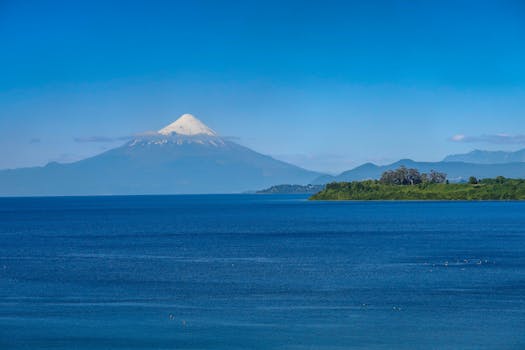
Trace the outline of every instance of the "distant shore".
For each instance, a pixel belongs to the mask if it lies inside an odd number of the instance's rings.
[[[313,194],[317,193],[325,188],[325,185],[295,185],[286,184],[282,185],[278,185],[272,186],[266,189],[260,190],[255,193],[259,194]]]

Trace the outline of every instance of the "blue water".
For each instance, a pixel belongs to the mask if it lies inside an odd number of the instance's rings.
[[[227,196],[174,196],[63,198],[0,198],[0,349],[385,349],[525,349],[525,202],[307,202],[304,196],[231,195]]]

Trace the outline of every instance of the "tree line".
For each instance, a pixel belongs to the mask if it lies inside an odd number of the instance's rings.
[[[405,181],[396,180],[397,183],[404,183],[408,185],[394,185],[385,183],[380,180],[370,180],[347,182],[335,182],[327,184],[325,189],[314,195],[310,199],[327,200],[525,200],[525,179],[511,179],[500,176],[495,178],[479,179],[472,176],[467,183],[452,183],[448,184],[442,183],[444,176],[439,176],[434,179],[441,182],[430,183],[431,176],[427,174],[427,183],[421,183],[411,186],[405,177]],[[398,175],[405,173],[401,170]]]
[[[389,170],[384,172],[381,177],[379,181],[384,184],[395,185],[415,185],[425,183],[433,183],[438,184],[447,182],[447,174],[439,172],[432,170],[428,173],[420,173],[417,169],[411,168],[406,168],[405,166],[401,166],[394,170]]]

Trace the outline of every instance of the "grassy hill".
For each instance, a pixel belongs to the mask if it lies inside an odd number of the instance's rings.
[[[336,182],[327,184],[325,189],[314,195],[309,199],[316,200],[525,200],[525,180],[521,179],[510,179],[499,177],[494,179],[484,179],[475,184],[465,183],[458,184],[438,183],[423,183],[415,185],[400,185],[386,184],[376,180],[372,180],[348,182]]]

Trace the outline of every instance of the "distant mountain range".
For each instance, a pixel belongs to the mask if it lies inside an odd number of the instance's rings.
[[[68,164],[51,163],[46,166],[0,171],[0,195],[9,196],[38,195],[107,195],[130,194],[171,194],[194,193],[233,193],[259,189],[282,183],[307,184],[321,175],[256,152],[250,149],[220,137],[212,130],[192,115],[186,114],[176,121],[152,135],[138,137],[119,147],[90,158]]]
[[[460,154],[450,155],[444,158],[443,162],[461,162],[481,164],[499,164],[508,163],[525,162],[525,149],[522,149],[514,152],[496,151],[491,151],[475,150],[465,154]]]
[[[410,168],[415,168],[422,172],[427,172],[434,170],[446,173],[450,181],[458,182],[466,180],[471,176],[479,178],[490,178],[498,176],[502,176],[512,178],[525,178],[525,162],[493,164],[479,164],[460,162],[451,162],[447,161],[437,162],[418,162],[408,159],[404,159],[391,164],[380,166],[371,163],[367,163],[335,176],[323,175],[313,181],[313,184],[325,184],[330,182],[351,181],[356,181],[368,179],[378,179],[384,171],[395,169],[403,165]]]

